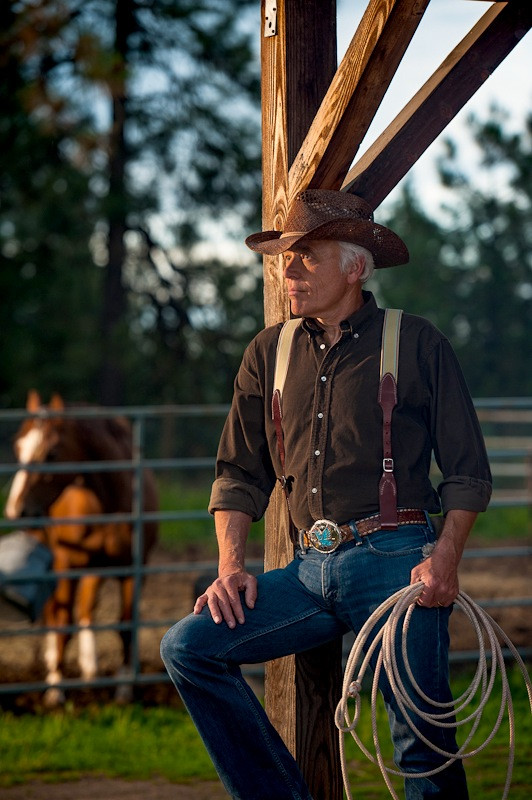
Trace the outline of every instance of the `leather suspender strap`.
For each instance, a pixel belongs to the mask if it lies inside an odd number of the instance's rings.
[[[280,332],[277,347],[274,377],[274,392],[278,391],[281,398],[287,374],[293,338],[296,328],[301,325],[301,318],[287,320],[283,325]]]
[[[392,413],[397,403],[397,386],[399,342],[401,319],[403,312],[397,309],[386,309],[382,337],[378,401],[383,411],[383,472],[379,485],[379,497],[381,528],[385,530],[397,530],[397,493],[391,443],[391,427]],[[286,476],[284,439],[282,429],[282,395],[289,364],[293,338],[296,329],[301,323],[300,319],[287,320],[281,329],[277,346],[272,403],[272,417],[275,427],[282,473],[279,480],[284,491],[290,515],[289,490]]]
[[[272,402],[272,416],[275,428],[281,465],[282,474],[279,480],[284,491],[290,515],[289,490],[286,477],[284,439],[282,429],[282,394],[287,374],[293,338],[296,329],[301,323],[301,319],[291,319],[286,321],[281,329],[277,345]]]
[[[397,385],[399,340],[402,311],[397,309],[386,309],[383,329],[381,351],[380,382],[378,396],[378,401],[381,406],[383,415],[383,472],[379,485],[379,500],[381,520],[381,528],[385,530],[397,530],[397,489],[394,474],[394,463],[392,455],[391,428],[392,414],[397,402]]]

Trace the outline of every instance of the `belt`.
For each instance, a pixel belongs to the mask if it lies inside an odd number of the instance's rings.
[[[303,530],[299,531],[300,545],[305,548],[312,547],[321,552],[332,552],[342,543],[355,539],[354,528],[360,537],[366,536],[381,529],[381,513],[377,513],[341,526],[330,520],[317,520],[309,531]],[[397,512],[397,526],[413,524],[427,525],[427,519],[424,510],[409,508],[399,508]]]

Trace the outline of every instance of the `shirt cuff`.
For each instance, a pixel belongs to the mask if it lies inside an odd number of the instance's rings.
[[[444,515],[451,510],[460,510],[477,512],[481,512],[485,511],[489,503],[491,497],[492,489],[491,482],[467,476],[453,475],[442,481],[438,488],[438,492],[441,498],[442,510]]]
[[[217,510],[231,510],[240,511],[251,516],[254,523],[263,517],[269,502],[269,497],[258,488],[231,478],[218,478],[213,482],[208,510],[212,514]]]

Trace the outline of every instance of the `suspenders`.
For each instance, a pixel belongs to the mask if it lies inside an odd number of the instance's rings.
[[[383,472],[379,485],[379,500],[381,519],[381,528],[385,530],[397,530],[397,489],[393,472],[394,468],[391,445],[391,430],[392,412],[397,403],[397,386],[398,364],[399,340],[402,311],[395,309],[386,309],[382,335],[380,373],[380,382],[378,396],[378,401],[381,406],[383,415]]]
[[[394,468],[391,446],[391,425],[392,413],[397,401],[397,388],[399,341],[402,311],[395,309],[386,309],[382,336],[378,401],[383,411],[383,472],[379,485],[379,499],[381,519],[381,527],[386,530],[395,530],[397,526],[397,490],[393,472]],[[281,464],[282,474],[279,479],[284,491],[290,512],[289,495],[290,491],[285,474],[285,453],[282,426],[282,394],[288,370],[293,339],[296,329],[301,323],[301,319],[291,319],[284,323],[281,329],[277,346],[272,401],[272,416],[275,427]]]
[[[302,319],[291,319],[285,322],[281,329],[277,346],[276,359],[274,377],[274,396],[277,391],[281,399],[282,393],[287,374],[291,351],[293,337],[297,327],[301,325]]]
[[[291,319],[286,321],[281,329],[277,346],[272,401],[272,417],[274,421],[282,472],[279,480],[285,494],[291,525],[293,526],[290,510],[290,488],[287,483],[285,465],[285,458],[284,439],[282,429],[282,393],[287,374],[291,351],[293,338],[296,329],[301,323],[301,319]]]

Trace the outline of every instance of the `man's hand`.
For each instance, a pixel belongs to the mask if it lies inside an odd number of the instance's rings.
[[[458,563],[455,559],[454,549],[439,543],[435,546],[433,553],[413,569],[411,575],[411,585],[420,581],[424,583],[424,588],[417,601],[422,607],[448,606],[452,603],[458,594],[459,588],[457,571]]]
[[[243,624],[245,620],[240,593],[244,591],[245,603],[249,609],[254,607],[257,596],[257,582],[255,577],[247,572],[244,566],[246,542],[252,520],[250,516],[242,512],[234,510],[217,510],[214,514],[219,550],[219,558],[218,577],[196,601],[193,612],[198,615],[207,604],[214,622],[218,624],[224,620],[231,629],[238,623]]]
[[[458,573],[458,568],[467,537],[475,521],[477,514],[473,512],[458,510],[448,511],[442,531],[431,554],[413,569],[411,573],[411,585],[423,581],[424,587],[416,602],[421,606],[426,607],[448,606],[452,604],[459,592]]]
[[[196,601],[193,612],[198,615],[204,607],[208,606],[214,622],[218,624],[224,620],[231,629],[235,627],[237,623],[242,624],[246,621],[241,600],[240,592],[244,592],[245,605],[250,609],[254,607],[257,596],[257,582],[254,576],[244,571],[240,571],[226,575],[219,576]]]

